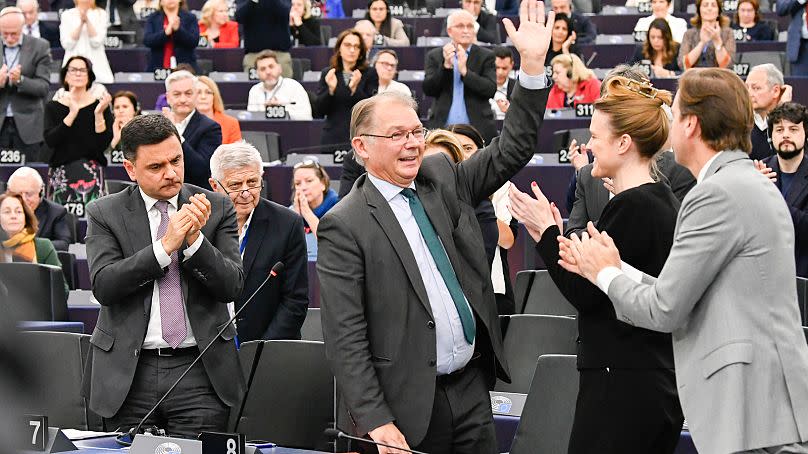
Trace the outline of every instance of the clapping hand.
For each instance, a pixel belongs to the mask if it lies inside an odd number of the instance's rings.
[[[349,81],[348,87],[351,93],[354,94],[362,78],[362,74],[360,70],[354,69],[352,72],[351,77]]]
[[[568,151],[568,155],[571,163],[576,171],[576,172],[580,170],[583,166],[589,164],[589,157],[586,151],[585,144],[578,146],[577,140],[573,139],[570,144]]]
[[[513,185],[510,186],[509,193],[509,203],[508,207],[513,216],[519,221],[524,224],[528,232],[535,241],[538,242],[547,228],[553,225],[557,226],[560,232],[563,232],[563,220],[558,209],[555,204],[548,201],[535,182],[531,182],[531,188],[535,198],[530,197],[529,195],[520,191]]]
[[[8,68],[6,64],[3,64],[0,68],[0,86],[5,86],[8,79]]]
[[[620,256],[614,242],[606,232],[599,232],[591,221],[587,225],[587,231],[582,233],[581,238],[574,234],[568,239],[559,236],[559,265],[566,270],[580,275],[587,279],[594,284],[597,284],[597,275],[604,269],[608,267],[621,268]]]
[[[574,30],[562,44],[562,51],[565,55],[570,53],[570,49],[573,44],[575,44],[577,37],[577,36]]]
[[[204,194],[199,193],[191,196],[188,203],[184,204],[181,208],[194,222],[190,229],[186,232],[185,239],[188,245],[193,244],[197,239],[201,228],[204,227],[211,214],[211,205]]]
[[[453,42],[449,42],[442,47],[442,51],[444,59],[444,68],[449,69],[453,69],[453,60],[455,53],[455,46]]]
[[[95,115],[103,115],[104,111],[108,108],[110,104],[112,99],[110,94],[105,91],[103,95],[99,99],[99,104],[95,107],[94,112]]]
[[[467,66],[468,56],[465,49],[460,45],[456,45],[456,51],[458,67],[458,71],[461,76],[465,76],[467,72]]]
[[[521,0],[519,13],[520,23],[518,30],[514,25],[512,21],[507,18],[503,19],[503,24],[513,44],[520,53],[521,65],[520,72],[532,76],[541,75],[545,70],[545,58],[551,42],[552,28],[555,18],[555,12],[549,11],[545,23],[545,9],[543,1],[529,0]]]
[[[9,71],[8,76],[10,82],[15,85],[19,83],[22,77],[21,72],[21,65],[17,64],[14,68]]]
[[[176,117],[172,111],[170,107],[163,107],[161,111],[162,115],[170,120],[173,124],[177,124]]]
[[[325,82],[329,90],[329,93],[333,95],[336,89],[337,83],[336,73],[334,68],[331,68],[326,74],[325,78]]]
[[[754,160],[753,162],[756,169],[773,182],[777,182],[777,173],[773,171],[774,170],[766,165],[766,164],[759,160]]]

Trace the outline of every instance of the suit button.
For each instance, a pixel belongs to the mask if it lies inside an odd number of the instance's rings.
[[[435,322],[431,320],[427,322],[427,327],[430,329],[434,329],[435,327]]]
[[[139,353],[139,351],[140,350],[136,349],[134,351],[134,357],[138,357]]]
[[[428,363],[430,367],[432,367],[436,365],[436,361],[434,359],[430,359]]]

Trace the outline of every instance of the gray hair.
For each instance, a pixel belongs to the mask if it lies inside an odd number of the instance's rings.
[[[366,27],[371,28],[375,31],[376,30],[375,26],[371,21],[366,19],[362,19],[362,20],[357,21],[354,26],[354,29],[358,30],[363,27]]]
[[[23,166],[14,171],[9,177],[7,183],[8,186],[12,185],[13,181],[18,178],[24,178],[28,177],[33,178],[40,184],[40,188],[44,187],[44,182],[39,172],[31,167]]]
[[[410,96],[397,92],[391,91],[387,91],[359,101],[352,109],[350,125],[350,138],[356,137],[360,134],[359,131],[374,124],[374,116],[377,104],[384,102],[391,102],[398,103],[412,109],[417,112],[417,102]],[[364,160],[354,151],[354,158],[359,164],[364,166]]]
[[[237,169],[250,166],[257,167],[261,175],[263,175],[263,165],[261,156],[255,147],[243,140],[235,143],[220,145],[215,151],[210,159],[210,167],[212,179],[221,180],[224,176],[224,170]]]
[[[766,75],[768,85],[770,88],[776,86],[783,86],[785,83],[783,74],[774,64],[768,63],[757,65],[751,68],[749,72],[750,73],[757,70],[764,71]]]
[[[465,15],[473,21],[475,20],[474,16],[469,12],[463,9],[459,9],[452,12],[447,18],[446,24],[447,28],[453,26],[456,18],[461,15]]]
[[[193,79],[195,86],[198,79],[195,75],[190,72],[186,70],[181,70],[171,73],[165,80],[165,87],[167,92],[170,88],[171,84],[177,81],[188,79]]]
[[[27,3],[31,3],[34,7],[36,11],[39,11],[39,4],[37,0],[17,0],[16,4],[18,8],[19,8],[21,4]]]

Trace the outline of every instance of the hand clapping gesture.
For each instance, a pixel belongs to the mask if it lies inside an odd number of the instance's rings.
[[[508,207],[513,216],[519,221],[524,224],[528,232],[537,243],[540,240],[545,230],[552,225],[556,225],[561,233],[563,233],[563,220],[557,207],[547,199],[541,191],[536,183],[532,181],[531,188],[536,198],[529,197],[529,195],[520,191],[513,185],[510,186],[509,195],[509,203]]]
[[[331,68],[326,74],[325,78],[325,82],[328,88],[330,94],[334,94],[337,85],[336,72],[334,68]]]
[[[354,94],[362,78],[362,74],[360,70],[354,69],[352,72],[351,78],[349,82],[348,87],[351,93]]]

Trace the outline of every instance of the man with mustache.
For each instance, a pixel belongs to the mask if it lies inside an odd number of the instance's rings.
[[[798,103],[788,102],[776,107],[768,116],[768,125],[776,155],[764,160],[765,165],[772,171],[768,174],[785,198],[794,224],[795,236],[796,271],[798,276],[808,278],[808,208],[808,163],[805,159],[804,152],[806,137],[805,127],[808,119],[808,108]]]

